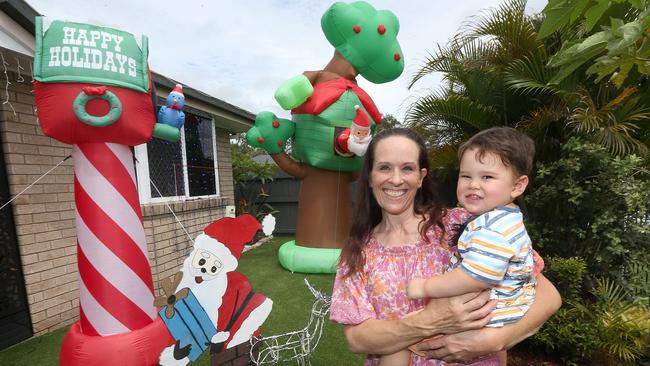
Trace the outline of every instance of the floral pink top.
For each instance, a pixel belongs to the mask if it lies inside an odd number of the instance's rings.
[[[463,209],[455,208],[449,210],[443,221],[446,233],[443,237],[440,229],[435,225],[426,232],[430,244],[421,239],[416,242],[397,247],[385,247],[372,236],[364,249],[365,263],[363,269],[357,273],[344,279],[345,267],[339,267],[336,275],[332,298],[330,319],[340,324],[353,325],[359,324],[368,319],[393,320],[398,319],[425,306],[427,300],[411,300],[407,298],[406,289],[409,280],[416,278],[426,278],[442,274],[449,268],[453,248],[450,249],[450,239],[454,234],[455,225],[463,223],[470,215]],[[444,361],[428,360],[411,353],[411,366],[447,365]],[[379,355],[368,355],[365,366],[375,366],[379,364]],[[472,365],[498,365],[498,358],[492,357]]]

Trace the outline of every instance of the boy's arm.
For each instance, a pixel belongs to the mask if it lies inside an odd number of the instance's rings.
[[[437,298],[461,295],[466,293],[480,291],[489,288],[491,284],[476,279],[459,268],[455,269],[442,275],[433,277],[428,279],[414,279],[410,281],[407,290],[409,298],[415,299],[429,297],[433,297]]]

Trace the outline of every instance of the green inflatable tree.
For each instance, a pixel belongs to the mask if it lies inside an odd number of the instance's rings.
[[[305,72],[286,81],[278,88],[275,97],[282,108],[292,111],[292,120],[279,118],[269,112],[258,113],[255,124],[247,133],[247,143],[266,150],[283,171],[301,180],[301,184],[295,242],[286,243],[280,250],[280,261],[284,267],[292,271],[314,273],[335,271],[339,253],[350,227],[351,217],[351,201],[349,187],[362,163],[362,156],[370,139],[365,136],[381,122],[381,116],[370,96],[357,85],[356,76],[360,74],[372,83],[385,83],[395,79],[403,72],[404,64],[402,52],[396,37],[399,30],[399,21],[389,10],[377,10],[367,3],[360,1],[349,4],[335,3],[322,15],[321,24],[325,36],[335,49],[334,55],[323,70]],[[284,152],[288,138],[293,140],[292,158]]]

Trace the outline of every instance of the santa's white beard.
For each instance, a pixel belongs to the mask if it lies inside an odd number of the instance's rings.
[[[358,156],[362,156],[364,155],[371,140],[371,136],[366,136],[365,138],[361,139],[351,134],[348,140],[348,149],[353,153]]]

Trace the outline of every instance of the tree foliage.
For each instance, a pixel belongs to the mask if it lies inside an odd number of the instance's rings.
[[[650,221],[650,174],[647,161],[638,156],[615,157],[607,153],[603,147],[574,138],[562,147],[562,157],[554,162],[537,165],[537,175],[524,198],[528,212],[527,227],[535,245],[543,254],[564,257],[578,256],[585,259],[591,274],[616,278],[627,263],[637,262],[644,263],[650,260],[650,231],[647,226]]]
[[[439,46],[410,80],[412,87],[430,73],[442,73],[444,83],[441,88],[416,100],[410,107],[406,116],[406,123],[425,137],[431,150],[433,167],[456,168],[455,152],[458,145],[477,132],[495,126],[511,126],[525,132],[535,140],[537,151],[536,160],[543,162],[553,161],[559,157],[561,146],[572,136],[578,136],[603,146],[614,155],[638,154],[646,156],[650,139],[650,93],[647,82],[630,84],[621,89],[608,82],[585,78],[583,74],[592,64],[584,62],[558,80],[564,66],[552,63],[568,41],[578,37],[575,28],[557,25],[559,30],[543,38],[538,37],[537,30],[545,24],[539,16],[525,14],[525,1],[506,0],[501,6],[472,19],[444,46]],[[610,8],[605,14],[616,14]]]
[[[542,15],[525,15],[525,0],[505,0],[501,6],[471,18],[446,45],[438,45],[411,79],[411,87],[423,82],[424,76],[441,72],[444,85],[413,102],[406,115],[406,124],[420,133],[427,141],[432,163],[431,171],[437,181],[446,185],[442,191],[453,196],[457,163],[457,146],[476,133],[492,126],[511,126],[531,136],[536,142],[536,170],[521,204],[526,216],[526,225],[535,247],[548,261],[547,274],[560,290],[566,305],[547,324],[533,342],[536,353],[542,349],[559,357],[565,364],[630,364],[649,356],[648,303],[650,296],[650,269],[642,264],[650,262],[650,181],[648,146],[650,142],[650,93],[648,79],[648,29],[646,0],[551,0]]]
[[[544,10],[545,18],[540,30],[540,37],[547,37],[554,32],[573,27],[576,31],[575,37],[565,39],[561,50],[550,61],[549,65],[560,70],[550,82],[558,83],[585,64],[590,63],[585,73],[596,76],[596,83],[606,78],[620,88],[629,77],[650,74],[650,41],[648,37],[650,30],[650,2],[643,0],[550,0]]]
[[[591,298],[571,300],[550,319],[540,331],[532,338],[530,343],[546,348],[547,352],[554,354],[566,365],[577,365],[581,364],[598,365],[635,365],[647,354],[650,343],[650,308],[631,301],[621,286],[608,279],[598,279],[594,288],[591,292]]]
[[[253,158],[252,150],[240,146],[235,144],[231,144],[232,158],[233,179],[235,184],[258,180],[263,183],[268,180],[272,180],[277,170],[276,164],[256,162]]]
[[[401,125],[401,123],[397,118],[390,114],[382,114],[382,124],[378,125],[375,131],[375,134],[383,130],[388,129],[389,129],[402,126]]]
[[[233,178],[235,186],[236,204],[236,210],[238,215],[245,214],[250,214],[260,220],[267,214],[276,212],[272,206],[266,202],[269,196],[264,188],[264,183],[268,181],[272,181],[277,171],[277,165],[269,163],[259,163],[252,158],[261,150],[253,149],[245,144],[239,144],[235,143],[231,145]]]

